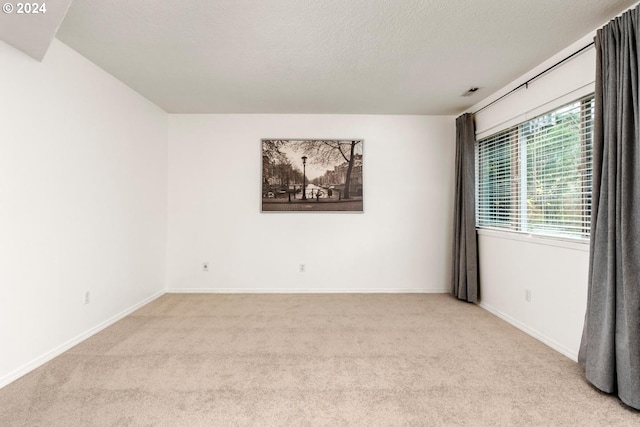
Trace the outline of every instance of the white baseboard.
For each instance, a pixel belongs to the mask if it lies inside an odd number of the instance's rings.
[[[51,350],[0,378],[0,389],[12,382],[39,367],[90,337],[115,323],[150,302],[167,293],[163,290],[154,294],[140,302],[128,308],[85,332],[73,338],[59,346]]]
[[[479,306],[484,309],[505,321],[540,341],[557,351],[576,362],[578,361],[578,355],[577,353],[558,343],[554,340],[535,330],[529,327],[523,323],[487,304],[481,302]]]
[[[209,293],[232,294],[244,294],[248,293],[255,294],[308,294],[367,293],[448,293],[448,290],[440,289],[401,288],[399,289],[390,288],[386,289],[376,288],[368,289],[320,288],[311,288],[307,289],[293,288],[268,289],[266,288],[169,288],[166,293]]]

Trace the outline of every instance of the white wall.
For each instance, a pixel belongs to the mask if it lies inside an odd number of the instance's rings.
[[[174,292],[368,292],[446,292],[449,288],[455,125],[452,117],[327,115],[169,115],[169,180],[168,289]],[[292,213],[260,213],[261,138],[364,138],[364,214]],[[208,274],[202,271],[203,261],[211,262]],[[306,273],[299,273],[300,263],[306,263]]]
[[[481,306],[532,335],[576,361],[577,359],[586,306],[589,247],[587,242],[566,242],[502,232],[481,231],[479,233],[479,251],[481,294]],[[528,89],[521,89],[476,115],[476,130],[479,137],[487,136],[506,127],[543,113],[553,108],[593,92],[595,76],[595,49],[590,48],[577,57],[530,84]],[[592,41],[594,34],[590,34],[495,94],[489,97],[470,109],[474,111]],[[531,302],[525,300],[525,289],[531,291]]]
[[[58,41],[54,41],[42,64],[0,41],[0,346],[0,387],[23,374],[129,309],[163,291],[166,231],[167,145],[167,114]],[[91,302],[85,306],[83,299],[86,289],[91,292]]]
[[[481,295],[481,306],[544,342],[576,361],[580,342],[587,299],[588,245],[583,243],[573,243],[526,236],[517,236],[491,231],[479,231],[479,240]],[[530,292],[530,302],[526,301],[525,294],[527,288]]]
[[[493,105],[475,115],[475,121],[477,137],[482,138],[540,115],[594,92],[595,70],[595,51],[594,47],[590,47],[552,71],[529,84],[528,88],[518,90]],[[571,49],[563,52],[560,59],[579,49],[588,45],[591,40],[590,36],[573,45]],[[543,66],[537,68],[528,74],[532,76],[552,65],[547,61]],[[521,83],[528,79],[523,77],[516,82]]]

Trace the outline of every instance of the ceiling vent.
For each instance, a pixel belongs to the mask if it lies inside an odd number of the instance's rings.
[[[479,88],[477,87],[472,87],[469,89],[460,96],[467,97],[473,95],[475,92],[479,90]]]

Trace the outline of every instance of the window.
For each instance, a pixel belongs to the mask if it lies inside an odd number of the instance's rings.
[[[592,142],[594,98],[590,96],[478,141],[476,147],[476,171],[477,223],[479,228],[496,228],[519,232],[578,238],[588,237],[590,222],[592,167]]]

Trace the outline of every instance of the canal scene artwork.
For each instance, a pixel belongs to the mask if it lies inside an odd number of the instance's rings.
[[[363,212],[363,140],[359,139],[330,140],[292,139],[262,139],[262,212]]]

